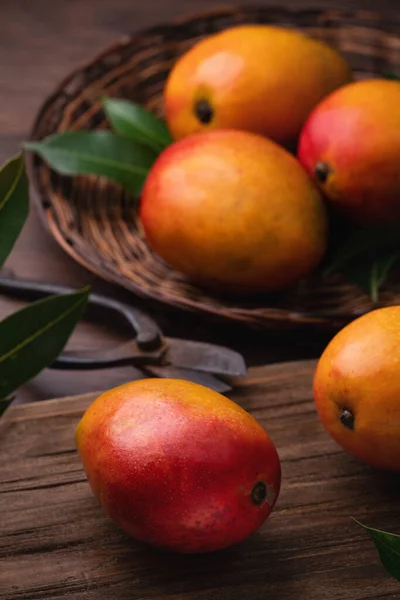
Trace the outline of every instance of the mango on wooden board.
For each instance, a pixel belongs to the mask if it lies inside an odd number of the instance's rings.
[[[280,491],[281,470],[279,457],[274,445],[263,427],[248,413],[237,404],[218,393],[198,384],[175,379],[146,379],[128,383],[101,394],[86,411],[76,429],[76,442],[92,491],[110,518],[133,538],[162,549],[182,553],[200,553],[213,551],[238,543],[260,528],[274,507]]]
[[[322,423],[334,440],[348,452],[367,464],[377,468],[400,472],[400,306],[392,306],[374,310],[356,319],[339,331],[329,343],[320,357],[314,377],[314,397],[317,410]]]

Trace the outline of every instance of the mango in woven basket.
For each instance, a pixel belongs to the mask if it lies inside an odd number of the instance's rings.
[[[299,159],[334,207],[342,215],[356,222],[366,224],[382,223],[400,219],[400,81],[373,78],[368,80],[354,82],[340,88],[328,96],[313,110],[301,132],[298,153]]]
[[[320,262],[326,251],[328,222],[325,206],[320,193],[296,158],[280,145],[262,136],[238,130],[218,130],[189,136],[170,145],[160,154],[147,177],[142,193],[140,205],[140,217],[149,246],[171,266],[199,284],[224,291],[244,293],[281,290],[295,283],[315,268]]]
[[[352,71],[344,57],[334,48],[322,41],[290,28],[267,25],[255,24],[236,26],[206,37],[197,43],[177,60],[168,77],[164,91],[164,101],[167,123],[174,138],[178,139],[196,132],[220,128],[234,128],[262,134],[286,146],[292,146],[311,110],[329,93],[352,80]]]

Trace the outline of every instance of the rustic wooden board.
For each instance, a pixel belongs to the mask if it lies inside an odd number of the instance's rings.
[[[350,517],[355,517],[372,526],[400,532],[400,477],[371,470],[345,454],[327,435],[320,424],[312,402],[311,385],[315,363],[307,361],[253,369],[249,381],[243,380],[230,396],[261,421],[277,445],[283,468],[282,490],[274,512],[258,533],[237,546],[209,555],[180,556],[156,551],[131,539],[110,522],[92,495],[74,447],[73,431],[82,413],[96,395],[92,394],[12,407],[0,422],[0,598],[10,600],[78,599],[83,600],[147,600],[151,599],[186,600],[373,600],[400,598],[400,585],[383,570],[374,546],[366,534]]]

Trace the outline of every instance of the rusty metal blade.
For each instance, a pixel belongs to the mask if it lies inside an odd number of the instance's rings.
[[[167,350],[164,356],[165,363],[172,366],[195,370],[217,375],[226,376],[245,376],[247,372],[246,364],[242,355],[235,351],[227,347],[203,342],[174,338],[166,338]]]
[[[216,391],[223,394],[232,390],[232,386],[226,382],[209,373],[202,372],[189,369],[177,368],[169,366],[152,366],[154,365],[143,368],[142,370],[157,377],[164,378],[171,378],[182,379],[203,385]]]

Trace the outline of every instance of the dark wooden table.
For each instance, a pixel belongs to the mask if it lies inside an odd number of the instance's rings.
[[[274,510],[265,524],[245,541],[218,552],[187,556],[159,552],[130,538],[111,522],[92,494],[74,445],[73,434],[80,417],[94,398],[92,394],[13,407],[0,422],[0,599],[8,600],[400,600],[400,584],[383,569],[374,545],[365,532],[351,516],[370,526],[400,532],[400,477],[370,469],[342,451],[324,430],[314,410],[311,386],[315,363],[302,361],[297,363],[264,366],[251,370],[249,378],[237,384],[230,398],[254,415],[267,430],[278,450],[282,465],[282,486]]]
[[[21,142],[26,138],[36,112],[44,99],[68,72],[123,35],[144,27],[182,15],[216,6],[212,0],[93,0],[2,0],[0,26],[0,65],[1,87],[0,128],[0,158],[2,163],[18,150]],[[178,327],[175,315],[160,309],[155,316],[163,328],[170,334],[182,334],[194,338],[204,338],[228,344],[242,351],[250,365],[297,358],[317,357],[327,339],[310,341],[310,337],[262,334],[241,330],[242,338],[239,342],[239,332],[231,326],[222,325],[208,332],[207,325],[186,314],[182,325]],[[126,293],[100,281],[93,282],[93,276],[75,264],[58,246],[44,229],[32,204],[29,219],[6,265],[14,270],[18,276],[35,278],[77,287],[90,282],[95,289],[127,297]],[[82,393],[113,386],[132,378],[134,374],[131,369],[125,368],[93,373],[69,373],[45,371],[21,390],[18,396],[18,402]],[[115,342],[118,338],[113,331],[84,323],[78,326],[70,342],[70,346],[96,347]],[[330,2],[320,1],[307,2],[307,6],[376,9],[376,0],[345,0]],[[17,303],[0,297],[0,318],[18,307]],[[379,0],[380,11],[395,10],[398,0]],[[278,4],[271,0],[267,2],[260,0],[263,4]]]

